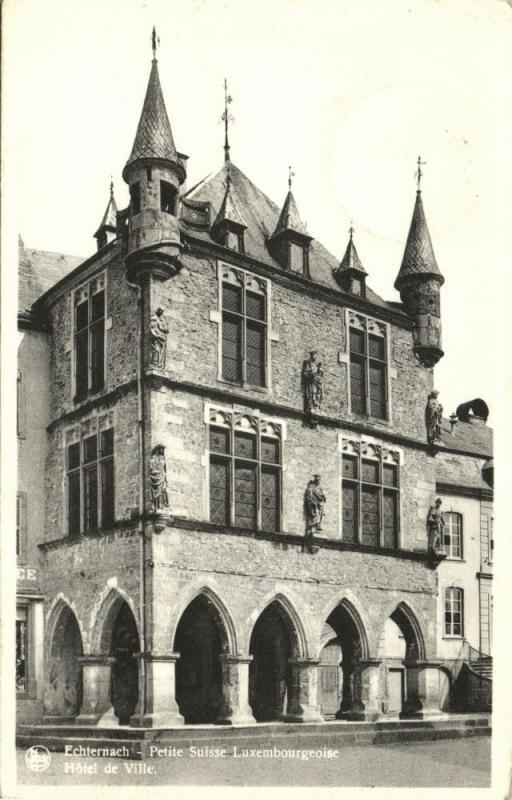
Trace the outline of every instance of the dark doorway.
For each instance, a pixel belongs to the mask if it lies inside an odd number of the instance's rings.
[[[202,594],[190,604],[182,616],[177,629],[174,648],[180,655],[176,665],[176,697],[180,712],[184,716],[186,724],[203,723],[214,723],[220,714],[222,701],[222,667],[220,655],[227,650],[227,642],[223,625],[218,612],[211,601]]]
[[[352,615],[345,605],[341,602],[329,616],[323,630],[323,638],[328,640],[321,653],[319,695],[319,702],[322,712],[326,718],[340,717],[351,711],[353,703],[353,676],[355,665],[365,652],[358,628]]]
[[[253,657],[250,667],[249,684],[249,700],[256,721],[261,722],[282,719],[286,711],[288,699],[290,695],[291,669],[289,662],[292,655],[292,643],[290,635],[290,621],[286,618],[286,613],[277,603],[273,603],[261,613],[253,630],[250,642],[250,653]]]
[[[63,605],[54,630],[50,650],[50,654],[48,690],[45,704],[47,716],[74,717],[78,715],[82,702],[82,680],[81,667],[78,659],[83,653],[81,634],[74,614],[67,605]]]
[[[135,711],[138,700],[138,660],[134,655],[140,651],[139,638],[137,628],[133,614],[127,603],[123,601],[121,604],[113,625],[112,634],[111,654],[116,659],[112,667],[111,680],[111,699],[114,712],[121,725],[127,725]]]

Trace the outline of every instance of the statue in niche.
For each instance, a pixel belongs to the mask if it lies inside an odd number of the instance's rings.
[[[169,325],[166,319],[163,315],[163,309],[159,307],[151,317],[150,322],[151,349],[150,360],[150,366],[156,367],[161,369],[165,368],[167,341],[167,336],[169,332]]]
[[[165,454],[165,447],[158,445],[152,449],[150,460],[149,470],[151,498],[153,511],[157,512],[168,508],[169,504],[167,489],[167,476]]]
[[[441,403],[438,399],[439,392],[437,390],[433,390],[429,396],[427,404],[426,413],[427,438],[430,445],[441,443],[441,430],[443,407]]]
[[[306,415],[310,415],[315,411],[319,410],[321,406],[323,398],[323,377],[322,362],[317,361],[316,355],[316,351],[312,350],[309,357],[303,362],[302,375],[302,387],[304,395],[304,411]]]
[[[308,484],[305,494],[304,502],[306,518],[306,535],[311,536],[316,532],[323,531],[321,526],[324,513],[324,507],[326,500],[325,495],[320,485],[321,475],[315,474]]]
[[[444,537],[445,523],[443,513],[441,509],[442,502],[440,498],[437,498],[434,505],[430,507],[427,518],[428,536],[428,548],[430,553],[436,555],[444,553]]]

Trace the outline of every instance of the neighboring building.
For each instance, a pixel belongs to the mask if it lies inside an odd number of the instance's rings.
[[[133,148],[122,175],[130,190],[130,208],[117,210],[112,192],[96,237],[99,250],[85,261],[20,249],[20,287],[32,287],[30,297],[22,295],[20,371],[30,396],[30,423],[19,453],[30,567],[36,571],[39,609],[44,599],[44,669],[41,660],[43,614],[34,612],[31,665],[39,699],[44,671],[44,717],[49,720],[153,726],[208,722],[246,723],[271,720],[374,719],[386,714],[424,716],[439,712],[446,664],[459,656],[440,635],[441,596],[457,566],[427,544],[427,516],[438,492],[472,526],[464,496],[451,487],[451,461],[457,461],[456,487],[489,449],[462,442],[458,430],[479,428],[462,422],[446,443],[427,441],[425,409],[433,388],[433,367],[442,356],[439,296],[443,278],[437,266],[418,189],[405,253],[396,283],[403,303],[384,301],[371,290],[351,233],[341,262],[314,240],[303,224],[290,186],[282,207],[275,206],[230,160],[227,141],[224,167],[189,191],[184,191],[187,157],[176,151],[154,60]]]

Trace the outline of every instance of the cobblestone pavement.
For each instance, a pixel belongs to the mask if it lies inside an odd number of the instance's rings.
[[[312,786],[339,786],[482,787],[490,785],[490,736],[466,739],[441,741],[341,747],[330,757],[324,748],[316,748],[313,755],[306,755],[307,746],[303,740],[273,750],[273,745],[259,745],[259,752],[241,748],[236,757],[212,752],[205,753],[206,747],[185,748],[181,754],[161,753],[142,761],[126,761],[120,758],[101,758],[66,756],[61,753],[52,753],[51,765],[45,772],[33,773],[25,765],[25,750],[17,750],[18,778],[19,784],[38,784],[180,785]]]

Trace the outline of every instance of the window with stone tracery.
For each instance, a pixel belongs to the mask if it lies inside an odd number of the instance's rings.
[[[243,270],[225,265],[222,268],[222,276],[220,297],[222,333],[221,340],[221,374],[223,379],[240,385],[263,387],[267,386],[268,288],[268,282]]]
[[[209,464],[209,491],[210,521],[222,525],[279,532],[281,524],[282,446],[282,426],[256,416],[213,410],[209,413],[208,436]]]
[[[345,541],[352,542],[374,547],[397,548],[399,544],[400,500],[400,456],[398,452],[373,443],[343,439],[342,444],[342,536]]]
[[[352,412],[356,414],[373,417],[380,419],[388,419],[389,415],[388,402],[388,385],[387,326],[383,323],[354,312],[348,312],[348,343],[350,370],[350,403]]]
[[[114,491],[114,434],[110,416],[106,415],[104,419],[98,422],[94,419],[68,431],[66,453],[68,532],[72,535],[82,532],[92,531],[112,525],[115,518]]]
[[[104,388],[105,378],[105,333],[106,311],[106,286],[105,275],[100,275],[79,288],[74,293],[74,370],[75,400],[82,400],[90,393],[96,393]]]

